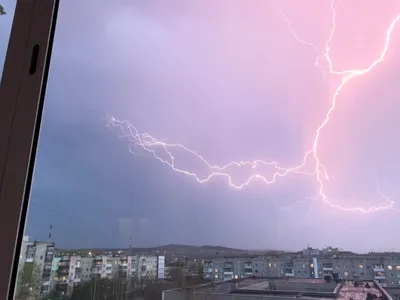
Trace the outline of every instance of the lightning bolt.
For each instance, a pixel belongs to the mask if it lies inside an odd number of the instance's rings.
[[[237,189],[241,189],[247,186],[253,181],[257,180],[269,185],[274,183],[280,178],[292,174],[315,176],[317,187],[317,196],[307,200],[319,200],[331,207],[339,210],[352,212],[369,213],[390,209],[398,211],[394,208],[395,202],[389,197],[384,195],[378,187],[377,195],[381,198],[383,204],[379,206],[370,206],[366,208],[357,206],[353,207],[344,207],[329,199],[325,192],[324,181],[330,181],[328,173],[318,154],[318,147],[321,135],[325,127],[329,122],[336,106],[338,97],[344,88],[355,78],[360,77],[370,72],[380,63],[384,60],[388,50],[393,30],[400,20],[400,14],[393,20],[386,32],[384,45],[379,57],[363,69],[349,69],[340,71],[336,70],[330,56],[331,42],[335,34],[336,24],[336,10],[338,6],[334,0],[332,0],[330,6],[332,14],[330,33],[323,49],[319,49],[312,43],[301,39],[292,27],[291,21],[285,17],[282,11],[280,12],[283,19],[287,24],[290,33],[298,42],[315,50],[318,55],[315,61],[315,65],[320,68],[324,75],[327,73],[331,75],[340,76],[341,80],[333,94],[330,106],[323,121],[317,128],[311,149],[306,152],[301,163],[293,167],[282,167],[275,161],[254,160],[250,161],[233,161],[223,165],[213,165],[197,152],[181,144],[173,143],[168,143],[158,140],[149,134],[141,132],[127,120],[119,120],[113,117],[108,117],[108,126],[117,126],[120,130],[120,137],[128,139],[130,143],[129,151],[135,153],[134,148],[139,147],[152,155],[155,159],[168,166],[174,171],[191,177],[200,183],[206,183],[216,176],[225,178],[230,186]],[[203,164],[207,170],[207,175],[201,176],[193,172],[178,166],[175,155],[178,151],[183,151]],[[257,173],[250,176],[239,184],[235,183],[230,172],[232,169],[246,166],[255,169],[259,167],[268,167],[272,170],[269,176]],[[285,208],[290,209],[306,200],[300,200]],[[321,64],[322,59],[327,62],[328,67],[324,68]],[[312,170],[307,172],[307,166],[313,162]]]

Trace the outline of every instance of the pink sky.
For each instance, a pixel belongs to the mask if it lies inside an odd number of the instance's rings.
[[[324,75],[314,64],[317,54],[314,49],[295,40],[279,11],[288,18],[299,37],[322,49],[331,29],[330,0],[250,1],[228,0],[171,1],[150,0],[107,2],[107,13],[102,5],[72,1],[62,3],[53,58],[53,76],[49,82],[47,110],[52,112],[57,124],[86,124],[89,112],[104,110],[116,118],[128,120],[142,132],[146,132],[165,142],[183,144],[196,151],[214,164],[226,164],[234,160],[277,160],[284,167],[300,164],[305,152],[311,148],[316,129],[324,119],[340,80],[338,76]],[[270,186],[255,182],[245,189],[238,191],[230,188],[225,178],[216,178],[205,185],[198,184],[193,178],[174,174],[170,168],[165,168],[136,147],[137,156],[128,155],[128,144],[115,139],[108,142],[110,148],[97,147],[90,159],[101,153],[106,164],[93,164],[94,179],[101,174],[129,174],[112,194],[130,194],[128,198],[114,196],[121,207],[135,206],[140,216],[124,211],[115,212],[115,218],[121,220],[146,220],[148,231],[160,242],[192,242],[192,236],[185,230],[180,231],[182,218],[189,216],[193,228],[202,231],[200,243],[227,244],[234,246],[297,248],[308,243],[318,246],[329,244],[363,250],[371,250],[365,239],[342,234],[346,230],[395,233],[390,230],[398,225],[398,212],[389,211],[366,215],[358,213],[344,213],[318,201],[307,201],[283,212],[278,209],[319,193],[315,177],[291,175]],[[397,202],[400,198],[398,165],[400,145],[397,138],[398,118],[398,93],[400,34],[400,22],[395,29],[385,60],[371,72],[348,83],[338,98],[337,106],[328,125],[322,131],[318,154],[330,177],[325,190],[330,200],[345,207],[382,205],[382,199],[376,196],[378,181],[382,190]],[[331,56],[335,70],[363,68],[379,57],[385,43],[385,33],[393,19],[400,13],[400,4],[396,1],[342,1],[337,9],[335,34],[331,42]],[[176,160],[179,167],[204,176],[210,171],[187,153],[177,151]],[[374,241],[383,249],[392,248],[393,240],[377,234]],[[231,170],[236,182],[244,180],[253,170],[243,169]],[[156,225],[158,221],[169,224],[178,231],[171,237]],[[43,158],[42,178],[58,170]],[[143,198],[164,208],[157,213],[143,204]],[[324,225],[336,227],[327,236]],[[127,156],[115,155],[121,147]],[[113,169],[121,160],[126,166]],[[205,219],[216,220],[214,224],[205,224]],[[262,169],[267,177],[273,170]],[[74,181],[72,175],[61,182]],[[138,173],[143,181],[138,188]],[[306,169],[311,171],[314,166],[311,162]],[[231,222],[232,216],[241,221]],[[57,126],[49,121],[49,128]],[[60,157],[67,157],[60,149]],[[198,213],[191,211],[195,206]]]

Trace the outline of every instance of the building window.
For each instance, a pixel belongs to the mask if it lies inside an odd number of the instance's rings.
[[[313,262],[312,264],[311,262],[310,267],[313,268],[314,266]]]
[[[392,266],[390,265],[389,264],[387,268],[389,269],[387,270],[392,270]]]
[[[396,266],[396,270],[400,271],[400,266]]]
[[[361,269],[364,267],[361,263],[359,266],[360,270]]]

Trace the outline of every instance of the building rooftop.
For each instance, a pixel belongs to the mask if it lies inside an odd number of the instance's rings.
[[[211,284],[213,283],[209,283],[193,287],[196,293],[205,293],[203,294],[214,293],[221,294],[230,293],[234,290],[236,290],[236,283],[231,280],[227,281],[225,281],[217,283]],[[258,283],[261,283],[265,281],[265,279],[245,279],[237,282],[237,286],[239,289],[254,285]]]
[[[358,300],[363,300],[367,299],[368,292],[369,293],[377,295],[377,299],[382,299],[383,295],[381,291],[374,283],[375,282],[362,282],[359,287],[354,286],[354,282],[346,282],[348,283],[343,283],[339,291],[338,295],[338,299],[341,300],[349,299]],[[368,288],[366,287],[367,283],[370,287]]]
[[[313,289],[313,286],[320,285],[320,286],[325,285],[326,292],[333,292],[337,285],[334,283],[327,284],[325,280],[321,279],[299,278],[292,278],[288,279],[280,278],[279,279],[267,280],[265,279],[260,282],[250,285],[241,288],[241,290],[245,290],[247,291],[251,290],[264,291],[268,290],[287,291],[302,291],[302,289],[311,290]],[[316,291],[319,289],[315,289]]]
[[[393,300],[376,281],[363,281],[356,283],[352,281],[343,283],[326,282],[321,279],[296,278],[287,280],[283,279],[245,279],[237,281],[225,281],[218,283],[209,283],[192,287],[165,291],[164,296],[165,300],[175,299],[180,294],[186,295],[187,299],[203,299],[206,294],[208,299],[219,299],[218,295],[224,294],[224,299],[228,300],[233,299],[238,300],[242,298],[247,300],[250,295],[252,298],[287,299],[302,299],[306,300],[317,299],[357,300],[366,300],[369,292],[374,296],[370,298],[389,300]]]

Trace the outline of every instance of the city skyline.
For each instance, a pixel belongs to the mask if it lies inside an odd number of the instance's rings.
[[[102,0],[96,6],[91,0],[84,3],[73,1],[61,3],[50,71],[26,234],[44,240],[52,223],[53,238],[60,247],[83,248],[128,247],[130,237],[136,247],[171,244],[218,245],[242,249],[302,249],[307,243],[319,249],[329,244],[356,252],[381,251],[397,248],[392,237],[398,225],[398,211],[390,210],[368,214],[345,212],[332,208],[318,200],[306,200],[319,192],[311,176],[289,176],[268,187],[256,181],[242,191],[230,188],[225,178],[218,178],[205,184],[173,171],[139,147],[130,147],[129,140],[118,138],[122,132],[108,124],[107,115],[127,120],[142,132],[146,132],[165,143],[182,143],[216,164],[226,164],[233,160],[277,160],[286,167],[299,164],[312,143],[316,128],[324,118],[332,96],[339,83],[338,78],[324,73],[313,64],[317,55],[313,48],[297,42],[280,12],[288,18],[301,38],[323,47],[329,35],[330,1],[309,0],[306,5],[293,4],[288,1],[257,1],[250,7],[241,2],[231,5],[226,1],[200,1],[191,3],[176,0],[168,5],[160,1],[146,1],[109,3]],[[397,202],[400,196],[396,183],[399,175],[395,168],[399,145],[395,140],[398,111],[395,107],[398,93],[396,79],[399,73],[400,26],[396,26],[386,59],[368,76],[352,81],[341,94],[337,109],[321,140],[321,152],[331,180],[326,189],[332,199],[343,206],[382,205],[381,199],[374,198],[377,189]],[[336,69],[363,68],[380,55],[388,27],[400,9],[394,2],[384,5],[341,3],[337,10],[336,34],[331,43]],[[207,175],[207,171],[186,153],[178,152],[180,166]],[[8,13],[0,18],[0,33],[10,27],[14,1],[6,0],[2,4]],[[246,170],[235,173],[236,180],[243,181],[248,175]],[[5,53],[7,41],[1,40],[0,54]],[[319,10],[318,16],[305,6]],[[289,209],[296,201],[304,201]],[[373,246],[366,235],[374,239]]]

